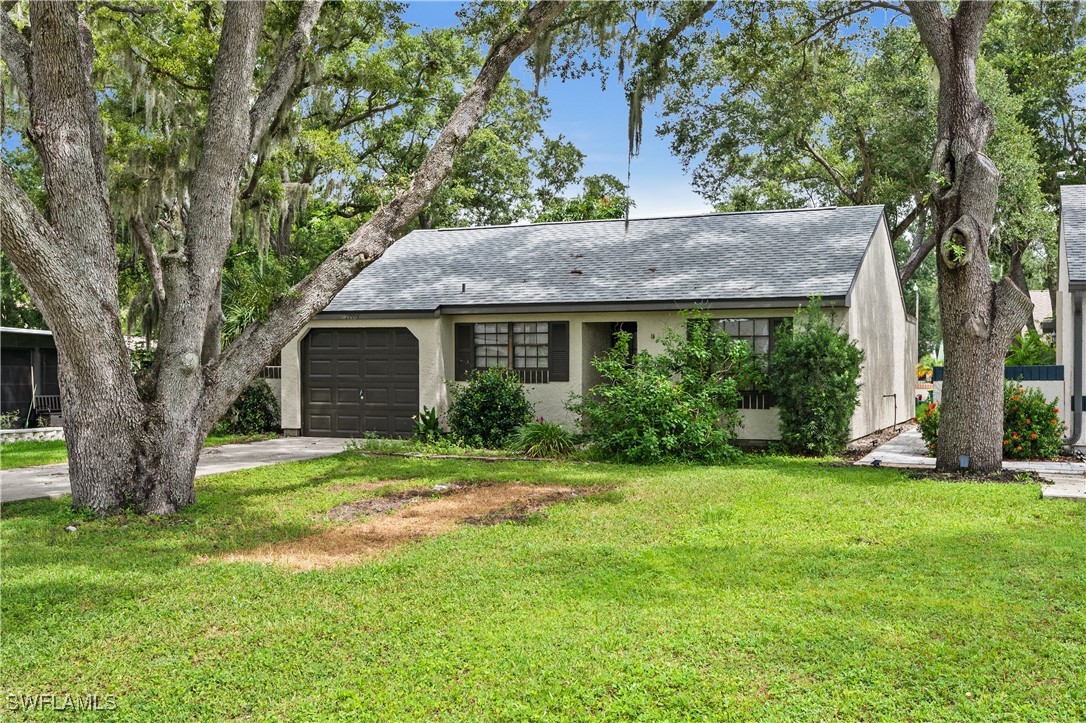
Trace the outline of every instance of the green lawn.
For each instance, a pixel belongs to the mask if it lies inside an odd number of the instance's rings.
[[[68,458],[64,440],[53,441],[32,441],[16,442],[0,445],[0,469],[8,469],[65,462]],[[230,435],[209,437],[205,443],[205,448],[231,443],[244,443],[268,439],[276,436],[271,434],[256,434],[254,435]]]
[[[41,465],[59,463],[67,460],[67,453],[64,440],[52,440],[50,441],[29,441],[13,442],[0,445],[0,469],[8,469]]]
[[[172,518],[85,520],[58,501],[13,502],[2,510],[2,694],[48,692],[117,695],[116,719],[495,719],[976,720],[1086,720],[1086,505],[1040,499],[1037,485],[962,484],[911,480],[892,470],[824,467],[809,461],[762,458],[729,468],[659,467],[415,459],[345,455],[198,480],[198,505]],[[487,479],[617,487],[596,497],[564,503],[526,522],[465,527],[361,565],[307,573],[213,559],[220,553],[298,537],[321,527],[324,511],[362,495],[353,482],[391,479],[396,487]]]

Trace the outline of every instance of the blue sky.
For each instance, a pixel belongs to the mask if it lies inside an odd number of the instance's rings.
[[[552,77],[539,90],[549,101],[552,113],[544,125],[548,136],[563,135],[586,154],[584,175],[608,173],[625,180],[627,169],[627,102],[620,84],[613,80],[601,91],[599,78],[588,77],[566,83]],[[656,136],[655,131],[658,121],[657,109],[650,107],[646,109],[643,142],[640,154],[632,163],[631,195],[636,204],[630,215],[635,218],[711,212],[711,206],[695,193],[678,160],[670,154],[666,140]],[[461,3],[434,0],[409,3],[405,19],[424,27],[451,27],[459,22],[455,14]],[[511,71],[529,87],[533,85],[532,74],[521,59]]]

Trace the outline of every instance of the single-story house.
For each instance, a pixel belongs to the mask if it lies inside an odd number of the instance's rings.
[[[60,397],[57,350],[51,332],[46,330],[0,327],[0,413],[17,413],[24,423],[32,407],[40,414],[60,412]]]
[[[1061,204],[1059,230],[1059,263],[1056,317],[1057,366],[1063,367],[1063,403],[1061,407],[1068,429],[1070,446],[1083,446],[1083,427],[1084,375],[1084,346],[1083,293],[1086,289],[1086,185],[1070,185],[1061,187]]]
[[[883,206],[711,214],[685,217],[555,223],[414,231],[395,243],[382,258],[353,279],[282,353],[282,427],[289,433],[317,436],[409,435],[413,416],[424,407],[447,408],[449,384],[466,379],[472,370],[498,365],[514,368],[523,380],[537,416],[571,425],[576,423],[565,402],[601,382],[591,362],[611,347],[618,332],[630,332],[637,350],[659,351],[666,327],[681,329],[683,309],[704,308],[733,336],[749,341],[758,355],[771,351],[775,326],[817,295],[865,352],[860,401],[851,424],[854,439],[912,418],[918,331],[902,293]],[[756,443],[779,438],[778,414],[771,394],[751,389],[743,397],[741,440]]]

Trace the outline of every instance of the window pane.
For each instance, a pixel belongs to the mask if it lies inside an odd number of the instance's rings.
[[[753,346],[754,354],[763,355],[768,353],[769,340],[768,337],[755,337]]]
[[[727,334],[734,337],[738,335],[739,331],[739,325],[737,320],[728,319],[724,321],[724,329]]]
[[[754,326],[752,321],[748,319],[739,320],[739,335],[745,337],[753,336],[754,332]]]
[[[769,332],[769,319],[757,319],[755,322],[755,334],[761,336],[768,336]]]

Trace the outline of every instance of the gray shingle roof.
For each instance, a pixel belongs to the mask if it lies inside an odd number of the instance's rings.
[[[382,258],[353,279],[325,309],[330,312],[434,311],[441,308],[500,305],[742,301],[846,296],[884,209],[881,205],[631,220],[627,231],[622,220],[415,231],[395,243]]]
[[[1069,277],[1071,283],[1086,283],[1086,185],[1066,185],[1061,187],[1061,225]]]

